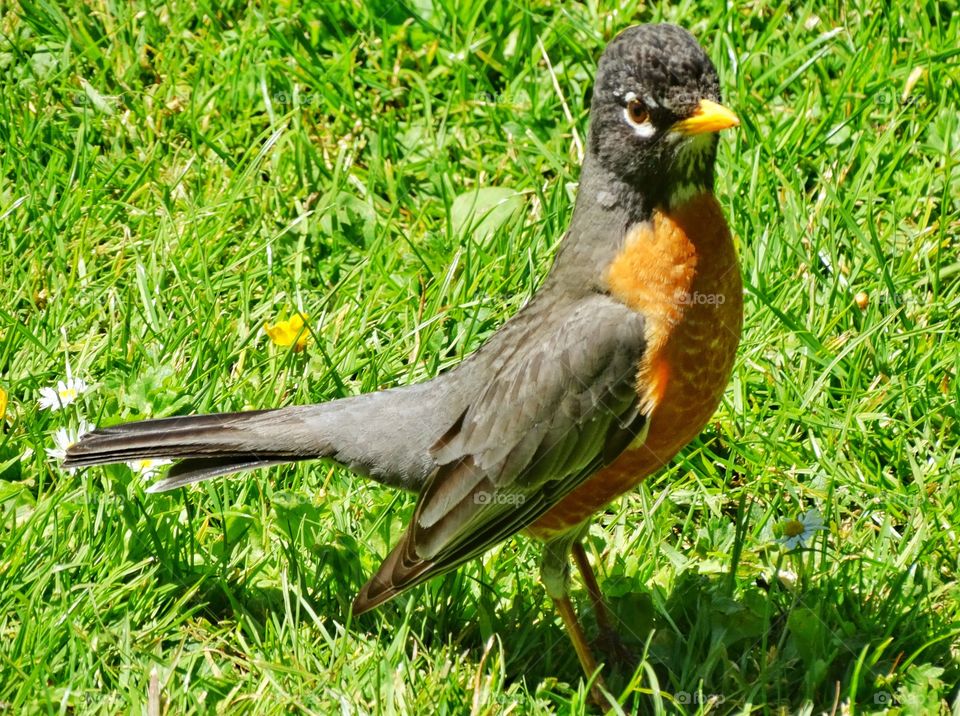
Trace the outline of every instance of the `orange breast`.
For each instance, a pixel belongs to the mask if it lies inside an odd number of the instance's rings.
[[[529,528],[529,532],[544,539],[575,526],[667,464],[705,425],[715,410],[729,380],[742,327],[742,283],[735,249],[720,207],[711,193],[697,196],[669,213],[655,213],[650,222],[635,226],[625,239],[624,247],[605,275],[610,292],[646,318],[646,349],[637,369],[637,389],[641,408],[648,417],[646,438],[630,446],[619,458],[574,490]]]

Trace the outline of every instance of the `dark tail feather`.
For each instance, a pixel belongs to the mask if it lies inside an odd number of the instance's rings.
[[[265,415],[281,411],[263,411],[178,417],[143,421],[96,430],[85,435],[67,449],[64,467],[73,468],[151,458],[182,460],[172,467],[166,478],[151,486],[148,492],[158,492],[226,474],[310,458],[317,456],[293,449],[286,441],[269,439],[274,427],[271,420],[263,420]]]
[[[320,404],[292,406],[277,409],[156,419],[99,429],[84,435],[66,450],[65,467],[73,468],[151,458],[177,460],[167,476],[149,489],[155,492],[243,470],[309,459],[328,458],[382,484],[418,492],[437,466],[429,449],[463,409],[459,402],[448,400],[449,391],[436,381],[340,399]]]
[[[149,493],[156,493],[168,491],[190,484],[225,475],[291,462],[301,458],[297,458],[270,460],[253,460],[240,457],[223,457],[221,458],[203,458],[187,459],[177,463],[170,469],[165,478],[154,483],[145,490]]]

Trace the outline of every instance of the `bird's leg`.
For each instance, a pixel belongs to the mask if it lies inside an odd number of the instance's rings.
[[[591,699],[601,706],[608,706],[607,699],[600,688],[605,688],[602,677],[599,673],[597,664],[578,617],[569,597],[569,586],[570,572],[569,557],[572,543],[579,539],[579,529],[575,535],[565,534],[545,544],[541,566],[541,579],[548,594],[552,599],[568,633],[587,679],[596,677],[591,692]]]
[[[599,668],[573,606],[568,596],[554,597],[553,602],[564,624],[581,664],[582,668],[588,679],[596,677],[590,693],[591,700],[604,707],[607,701],[601,689],[606,688],[603,678],[599,672]]]
[[[605,652],[608,661],[628,662],[632,661],[632,656],[622,641],[618,632],[614,627],[614,619],[604,600],[594,571],[589,561],[581,540],[574,542],[571,548],[574,560],[589,594],[600,634],[598,640],[598,645]]]
[[[571,549],[575,563],[587,589],[595,615],[598,626],[601,632],[609,632],[613,630],[612,623],[612,616],[604,601],[595,573],[589,561],[582,542],[578,540],[573,544]]]

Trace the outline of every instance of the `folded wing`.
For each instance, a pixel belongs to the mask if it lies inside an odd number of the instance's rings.
[[[455,567],[528,526],[598,469],[611,462],[642,430],[645,417],[637,412],[636,370],[644,349],[642,317],[603,293],[568,299],[569,305],[531,303],[498,333],[498,339],[483,347],[486,381],[431,451],[438,467],[421,494],[411,524],[374,577],[363,587],[354,604],[354,613],[365,612],[404,590]]]

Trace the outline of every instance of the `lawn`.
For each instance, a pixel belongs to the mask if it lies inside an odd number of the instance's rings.
[[[350,600],[399,534],[414,502],[323,462],[275,468],[159,495],[144,494],[150,478],[125,465],[65,472],[55,456],[79,428],[150,417],[315,402],[430,378],[476,349],[541,284],[571,214],[595,63],[606,42],[629,24],[667,20],[694,31],[718,66],[725,98],[743,124],[721,138],[716,191],[738,241],[745,287],[745,330],[733,379],[710,428],[666,470],[597,517],[587,547],[637,663],[607,680],[626,713],[957,713],[960,709],[960,487],[958,409],[960,354],[960,8],[956,1],[892,3],[621,3],[408,2],[168,4],[26,0],[0,12],[0,713],[579,713],[591,711],[575,654],[537,577],[538,546],[522,536],[354,621]],[[275,345],[263,328],[297,312],[306,314],[310,340],[301,352]],[[69,378],[87,383],[75,402],[59,410],[40,407],[43,390]],[[802,518],[823,524],[798,545],[784,542]],[[575,600],[595,630],[585,590],[575,582]]]

